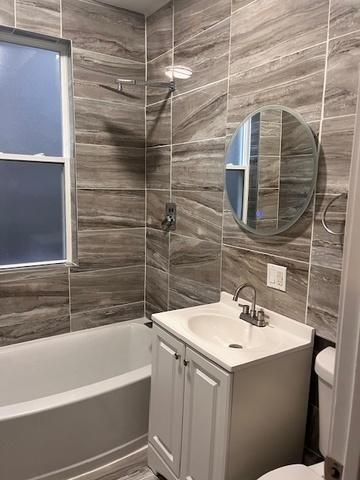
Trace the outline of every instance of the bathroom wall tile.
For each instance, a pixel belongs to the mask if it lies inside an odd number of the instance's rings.
[[[236,11],[237,10],[244,7],[249,4],[253,2],[253,0],[232,0],[232,12],[235,13]]]
[[[311,269],[310,282],[310,290],[307,323],[316,328],[317,335],[332,341],[336,341],[340,288],[341,272],[337,270],[312,265]]]
[[[42,338],[70,331],[68,275],[67,269],[62,266],[52,270],[46,269],[46,271],[33,269],[0,274],[0,346]]]
[[[147,134],[146,143],[148,147],[151,147],[165,145],[170,145],[171,141],[171,110],[170,101],[166,101],[161,103],[150,106],[146,108],[146,130]]]
[[[179,94],[205,85],[214,82],[224,79],[228,74],[229,45],[230,19],[227,19],[214,27],[204,32],[176,48],[174,54],[174,65],[184,65],[192,70],[192,76],[187,80],[178,80],[175,94]]]
[[[341,198],[335,201],[328,211],[326,218],[329,227],[335,231],[341,233],[338,235],[330,235],[324,228],[321,219],[323,212],[328,203],[333,197],[329,195],[316,195],[316,205],[314,226],[312,248],[312,264],[314,265],[335,268],[341,270],[342,266],[343,247],[344,239],[343,233],[345,228],[346,210],[347,202],[347,198]]]
[[[360,31],[338,38],[331,40],[329,44],[329,49],[327,79],[325,98],[325,117],[331,117],[344,115],[355,114],[356,112],[358,85],[360,54]]]
[[[175,36],[175,46],[193,36],[198,34],[229,16],[231,12],[231,0],[198,0],[195,2],[192,0],[175,0],[175,17],[174,21],[175,25],[174,38]]]
[[[171,152],[170,147],[161,147],[159,148],[148,148],[146,154],[146,187],[150,189],[170,189],[170,174]]]
[[[171,50],[152,61],[147,63],[147,79],[150,81],[156,81],[169,82],[170,80],[166,75],[166,68],[173,65],[173,54]],[[162,101],[169,99],[170,95],[169,90],[165,88],[161,87],[155,87],[151,86],[147,88],[147,105]]]
[[[186,278],[170,275],[169,284],[169,310],[174,310],[182,308],[192,307],[194,306],[216,302],[220,300],[220,291],[219,287],[201,283],[191,278]]]
[[[77,184],[79,189],[126,189],[133,190],[145,188],[145,156],[143,148],[130,148],[118,146],[92,145],[86,144],[77,144],[76,150]]]
[[[173,103],[173,143],[178,143],[201,140],[211,138],[225,137],[226,107],[227,81],[224,81],[174,98]]]
[[[151,228],[147,228],[146,235],[146,265],[167,272],[169,265],[169,233],[164,231],[156,230]]]
[[[196,238],[191,238],[176,234],[171,234],[170,243],[170,275],[192,281],[220,290],[220,265],[221,247],[219,244],[205,240],[201,240]]]
[[[80,231],[78,238],[79,260],[81,270],[90,269],[92,270],[100,268],[111,268],[123,266],[144,265],[145,259],[145,228],[113,230],[89,231]]]
[[[63,32],[64,38],[71,38],[74,43],[74,47],[112,55],[131,60],[140,61],[145,61],[145,47],[144,43],[145,27],[145,20],[143,15],[92,0],[62,0],[62,10]]]
[[[0,23],[1,25],[10,26],[14,26],[15,22],[14,9],[14,0],[2,0],[0,6]]]
[[[181,191],[174,191],[172,195],[172,200],[177,204],[177,218],[176,233],[180,235],[216,242],[220,244],[222,236],[222,218],[223,196],[223,192],[213,192],[203,191],[199,192]]]
[[[297,223],[284,233],[275,236],[263,238],[254,235],[243,230],[237,223],[234,218],[226,195],[224,213],[224,225],[223,242],[227,245],[279,256],[301,261],[309,262],[312,224],[312,208],[310,207]]]
[[[78,193],[78,218],[80,230],[92,230],[137,227],[143,227],[145,222],[144,214],[145,196],[144,191],[134,190],[124,190],[120,191],[114,190],[80,190]]]
[[[291,0],[259,0],[244,7],[232,16],[231,61],[231,74],[242,71],[275,59],[326,41],[327,37],[328,11],[328,0],[319,0],[315,2],[311,0],[297,0],[296,4]]]
[[[75,331],[97,327],[140,318],[144,317],[144,302],[138,302],[112,307],[104,308],[83,312],[75,313],[71,315],[71,331]]]
[[[207,140],[207,141],[176,145],[173,146],[172,161],[172,185],[174,189],[189,190],[203,190],[222,191],[224,186],[223,176],[224,172],[225,140],[221,139]]]
[[[319,168],[317,184],[317,193],[323,193],[334,194],[348,192],[349,175],[352,153],[352,148],[354,132],[355,116],[348,116],[324,120],[323,125],[319,163]]]
[[[147,216],[146,219],[146,223],[147,227],[159,230],[163,230],[161,224],[165,217],[165,206],[167,202],[170,202],[170,192],[165,190],[147,190],[147,199],[146,212]]]
[[[16,0],[16,24],[17,28],[28,30],[39,33],[54,36],[60,36],[60,0],[38,0],[34,1],[24,0]]]
[[[222,290],[232,293],[239,284],[246,283],[250,283],[254,285],[257,291],[257,303],[264,307],[290,317],[301,322],[305,321],[307,287],[308,277],[308,264],[304,262],[300,262],[258,253],[231,247],[225,245],[223,248],[222,261]],[[266,287],[267,271],[267,263],[271,263],[287,267],[287,292],[282,292]],[[249,298],[247,292],[244,292],[244,297]]]
[[[158,269],[148,266],[147,265],[146,272],[146,304],[152,304],[151,313],[155,313],[169,310],[168,309],[168,273]]]
[[[149,61],[172,49],[173,25],[173,1],[171,0],[166,4],[147,18],[146,20],[147,30],[147,59]]]
[[[343,35],[353,31],[360,30],[360,5],[358,0],[331,0],[330,19],[330,38]]]
[[[77,143],[96,144],[115,145],[131,147],[144,147],[145,143],[144,132],[145,125],[144,112],[143,108],[126,106],[126,108],[121,108],[115,103],[76,98],[75,103],[76,135],[76,139]]]
[[[119,103],[128,104],[132,107],[136,105],[144,107],[145,88],[126,86],[123,87],[123,92],[118,92],[117,88],[116,79],[121,78],[129,78],[139,80],[145,80],[145,64],[117,57],[81,49],[74,49],[73,55],[74,63],[75,97],[80,97]]]
[[[258,185],[259,189],[277,189],[279,185],[280,175],[280,156],[269,156],[261,155],[258,168]],[[275,137],[267,137],[270,138],[277,138]],[[280,145],[277,147],[280,148]]]
[[[71,301],[71,314],[95,309],[140,302],[143,301],[144,293],[144,266],[131,266],[111,269],[79,272],[71,272],[70,279]]]
[[[285,105],[298,111],[308,121],[315,121],[320,119],[322,102],[325,60],[325,45],[321,45],[277,60],[231,77],[230,82],[228,116],[228,133],[232,133],[243,120],[253,111],[265,105]]]

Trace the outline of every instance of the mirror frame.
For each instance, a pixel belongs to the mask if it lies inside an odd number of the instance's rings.
[[[287,107],[270,104],[271,105],[266,105],[254,111],[245,117],[245,118],[236,129],[232,136],[231,140],[226,149],[225,158],[224,188],[226,192],[227,198],[231,211],[233,217],[236,222],[242,229],[256,237],[260,237],[264,238],[269,237],[274,237],[283,233],[295,225],[306,211],[310,203],[315,191],[317,183],[319,162],[320,144],[317,145],[317,136],[312,130],[309,125],[299,113]],[[226,186],[226,164],[227,154],[238,132],[246,122],[252,118],[255,115],[269,109],[280,109],[287,112],[295,117],[305,128],[312,140],[312,151],[314,159],[314,173],[310,190],[302,207],[292,221],[288,223],[284,226],[275,230],[267,232],[258,232],[241,221],[234,212],[233,208],[229,199],[228,192]]]

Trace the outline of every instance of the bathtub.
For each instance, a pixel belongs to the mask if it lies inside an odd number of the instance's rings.
[[[108,326],[0,348],[0,480],[63,480],[104,465],[146,445],[147,441],[150,384],[151,330],[138,322]]]

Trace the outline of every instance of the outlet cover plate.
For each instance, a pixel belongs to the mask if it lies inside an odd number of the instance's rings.
[[[286,267],[273,264],[267,264],[267,286],[274,289],[286,292],[286,283],[287,269]]]

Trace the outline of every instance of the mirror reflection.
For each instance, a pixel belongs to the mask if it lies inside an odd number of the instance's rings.
[[[245,229],[259,235],[273,235],[284,231],[296,222],[305,210],[312,196],[317,174],[317,150],[313,134],[310,128],[296,113],[281,107],[268,107],[260,110],[249,117],[236,131],[226,154],[226,187],[228,198],[235,218]]]

